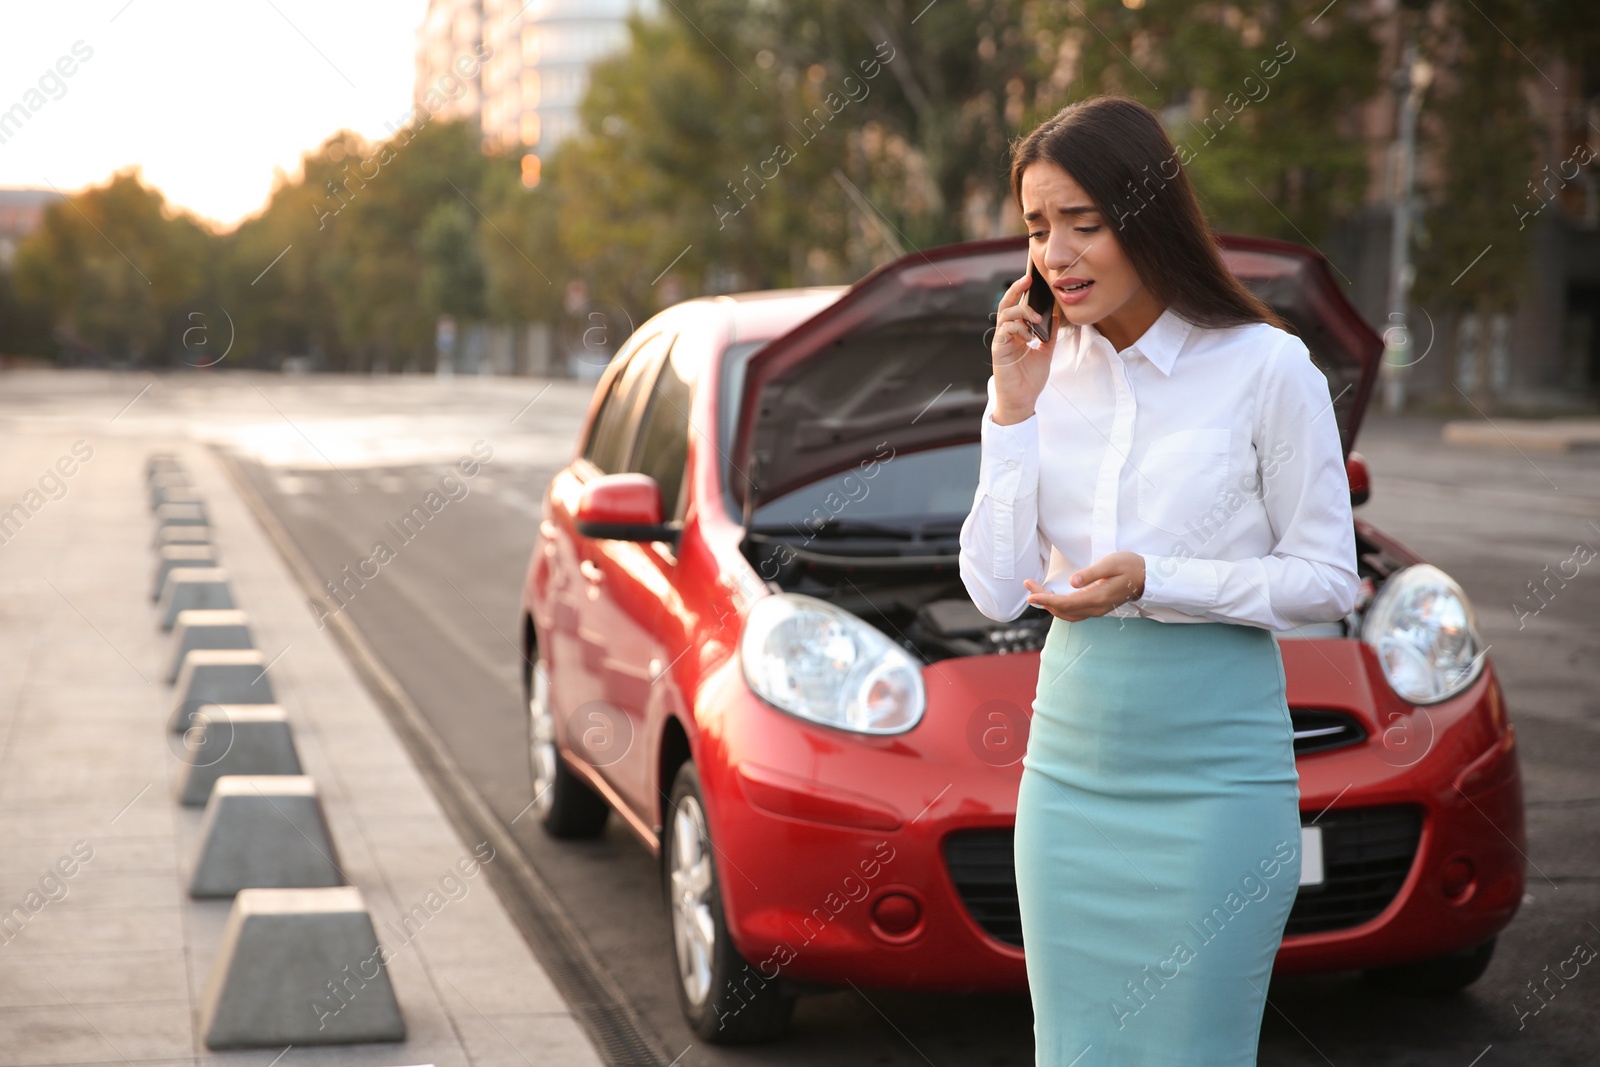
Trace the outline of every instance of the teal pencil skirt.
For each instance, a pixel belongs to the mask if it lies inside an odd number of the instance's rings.
[[[1015,868],[1039,1067],[1242,1067],[1254,1065],[1270,972],[1301,875],[1299,793],[1281,654],[1269,630],[1216,622],[1183,624],[1104,616],[1073,622],[1054,620],[1044,646],[1015,822]]]

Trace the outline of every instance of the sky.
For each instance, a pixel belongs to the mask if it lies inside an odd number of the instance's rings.
[[[297,173],[301,156],[342,127],[374,140],[388,135],[385,122],[398,126],[411,106],[416,32],[428,0],[45,0],[0,0],[0,116],[20,103],[33,112],[19,130],[0,129],[0,187],[56,188],[65,193],[104,183],[119,169],[138,164],[145,182],[160,189],[169,201],[225,229],[263,208],[278,172]]]

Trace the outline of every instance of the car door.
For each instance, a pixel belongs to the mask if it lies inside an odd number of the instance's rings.
[[[618,734],[614,762],[607,766],[608,777],[647,826],[653,825],[657,805],[651,765],[652,710],[658,706],[656,687],[673,657],[664,636],[676,608],[676,554],[666,542],[605,541],[595,545],[607,609],[607,645],[603,674],[604,700],[613,719],[603,725]],[[683,517],[692,383],[689,362],[669,341],[646,373],[626,470],[652,476],[661,491],[663,521],[679,521]]]
[[[640,810],[635,720],[629,709],[654,655],[648,629],[653,621],[652,606],[641,601],[636,584],[628,579],[641,546],[630,542],[588,538],[572,530],[581,594],[575,598],[575,645],[580,668],[567,693],[562,728],[569,748],[600,774],[630,808]],[[603,405],[577,471],[582,480],[628,471],[643,410],[672,341],[672,334],[658,331],[640,340]]]
[[[598,768],[606,761],[604,736],[592,732],[595,711],[604,723],[604,684],[608,604],[602,603],[600,572],[594,542],[578,533],[568,507],[576,498],[576,491],[551,493],[552,515],[541,524],[541,532],[557,558],[550,590],[554,609],[544,642],[550,678],[552,709],[567,746]],[[641,380],[651,360],[651,334],[629,340],[615,358],[616,365],[578,458],[557,478],[557,489],[565,482],[578,486],[595,477],[623,469],[629,457],[635,420],[633,410],[640,398]]]

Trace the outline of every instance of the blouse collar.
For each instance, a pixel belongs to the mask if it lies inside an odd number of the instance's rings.
[[[1166,376],[1170,376],[1172,367],[1179,353],[1195,326],[1169,307],[1157,319],[1134,343],[1119,354],[1125,359],[1132,355],[1141,355]],[[1081,365],[1084,353],[1089,346],[1098,342],[1112,348],[1110,342],[1092,324],[1078,331],[1078,343],[1071,359],[1074,369]]]

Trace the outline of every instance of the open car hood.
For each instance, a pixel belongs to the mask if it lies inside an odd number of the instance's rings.
[[[823,310],[756,351],[746,369],[731,462],[749,477],[730,480],[738,505],[751,508],[851,466],[888,444],[895,454],[978,440],[991,369],[987,330],[998,300],[1026,264],[1026,238],[1020,236],[932,248],[908,255],[874,270]],[[1328,376],[1344,452],[1347,457],[1376,378],[1383,342],[1339,290],[1322,255],[1307,248],[1269,239],[1222,236],[1223,254],[1230,269],[1277,312],[1307,345],[1314,363]]]

